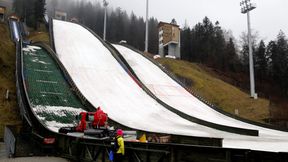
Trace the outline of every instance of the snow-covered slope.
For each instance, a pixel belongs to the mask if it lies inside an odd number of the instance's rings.
[[[280,131],[268,129],[243,122],[224,115],[213,109],[193,96],[180,85],[165,73],[157,66],[140,54],[126,47],[119,45],[113,45],[121,54],[126,60],[130,66],[145,86],[155,95],[162,101],[178,110],[183,112],[189,115],[200,119],[218,124],[229,126],[242,128],[259,130],[259,134],[260,138],[253,140],[248,142],[244,140],[238,140],[242,142],[236,142],[234,143],[232,139],[224,139],[224,144],[228,147],[241,146],[244,148],[248,146],[247,143],[253,143],[261,141],[261,138],[284,138],[284,139],[288,137],[288,133]],[[274,144],[279,145],[280,141],[274,140]],[[272,142],[269,146],[273,146]],[[228,144],[233,142],[233,145]]]
[[[259,136],[282,136],[287,137],[288,133],[264,128],[250,124],[245,123],[227,116],[218,112],[199,100],[187,91],[184,88],[171,78],[157,66],[149,60],[140,54],[135,52],[129,48],[119,45],[113,45],[121,54],[126,60],[131,67],[142,82],[146,85],[149,90],[161,100],[167,104],[187,114],[204,120],[223,125],[242,128],[259,130]]]
[[[144,92],[131,78],[112,55],[108,49],[92,34],[88,30],[77,24],[55,20],[53,21],[54,31],[55,47],[59,58],[70,74],[74,82],[85,97],[96,107],[101,106],[104,111],[108,114],[110,118],[126,126],[137,129],[153,132],[205,137],[219,137],[226,133],[225,132],[218,131],[190,122],[167,110]],[[229,132],[225,135],[231,135]]]
[[[203,137],[225,138],[225,147],[245,148],[256,149],[271,151],[288,151],[288,140],[279,140],[272,137],[262,138],[239,135],[216,130],[190,122],[169,111],[164,107],[158,103],[144,92],[125,71],[100,41],[86,29],[79,25],[63,21],[53,20],[54,39],[56,51],[60,59],[68,71],[76,85],[82,93],[95,107],[100,106],[108,113],[110,118],[126,126],[137,129],[153,132],[192,136]],[[279,143],[279,148],[269,148],[276,139]],[[251,141],[251,144],[247,145],[246,141]],[[246,142],[242,142],[234,143],[238,140]],[[257,139],[264,142],[253,142],[258,140]]]

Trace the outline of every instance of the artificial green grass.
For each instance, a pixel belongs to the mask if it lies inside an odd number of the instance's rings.
[[[29,99],[33,107],[37,109],[37,105],[40,108],[47,106],[53,106],[79,108],[84,108],[78,97],[72,92],[72,90],[61,71],[57,65],[57,64],[47,52],[45,49],[42,48],[33,52],[23,52],[24,64],[24,76],[26,87],[28,93]],[[46,111],[39,111],[35,110],[38,116],[45,119],[47,121],[55,121],[59,123],[72,123],[75,118],[75,114],[68,112],[62,112],[66,115],[58,115],[54,113]]]

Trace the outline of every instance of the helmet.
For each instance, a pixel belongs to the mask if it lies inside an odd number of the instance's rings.
[[[122,129],[118,129],[116,133],[118,137],[119,136],[123,136],[123,130]]]

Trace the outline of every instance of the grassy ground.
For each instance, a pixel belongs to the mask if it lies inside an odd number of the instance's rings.
[[[46,43],[48,45],[50,45],[49,40],[49,35],[44,24],[40,24],[40,27],[36,30],[38,31],[32,31],[31,29],[30,34],[28,38],[30,40],[32,40],[32,42],[36,42],[40,41]]]
[[[248,94],[233,86],[221,80],[214,77],[200,66],[196,64],[178,60],[166,59],[157,59],[158,61],[173,73],[183,79],[187,80],[189,87],[199,95],[226,111],[234,114],[237,108],[241,117],[255,121],[261,122],[269,117],[269,101],[261,98],[257,100],[251,99]]]
[[[0,23],[0,138],[3,138],[4,126],[7,125],[17,125],[21,124],[21,122],[17,105],[16,100],[16,91],[15,74],[14,76],[15,70],[15,47],[13,43],[10,39],[9,30],[7,25],[2,23]],[[10,94],[9,96],[9,100],[5,99],[6,90],[9,90]]]

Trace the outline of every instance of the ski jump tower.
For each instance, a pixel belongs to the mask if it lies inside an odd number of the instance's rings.
[[[179,58],[181,57],[180,50],[180,29],[178,25],[177,25],[175,21],[174,20],[174,24],[172,20],[172,23],[170,23],[160,22],[158,26],[159,34],[159,54],[161,57],[170,56],[177,58]]]

